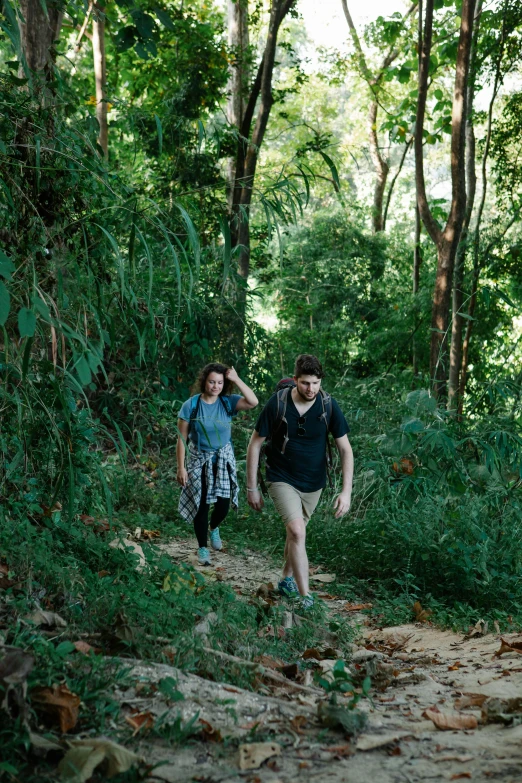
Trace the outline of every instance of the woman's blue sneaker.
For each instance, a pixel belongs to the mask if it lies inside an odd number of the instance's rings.
[[[315,603],[314,598],[312,594],[308,594],[302,598],[300,603],[300,607],[303,611],[307,611],[313,608]]]
[[[209,549],[205,547],[200,547],[198,550],[198,563],[203,566],[211,564],[211,559]]]
[[[282,595],[288,598],[296,598],[299,594],[298,586],[293,576],[288,576],[279,581],[278,586],[278,592]]]
[[[210,531],[210,541],[211,545],[214,550],[218,551],[222,549],[222,542],[219,531],[219,527],[216,528]]]

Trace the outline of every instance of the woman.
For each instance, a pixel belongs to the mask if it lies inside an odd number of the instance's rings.
[[[194,387],[199,392],[183,403],[179,413],[178,428],[180,436],[177,443],[177,481],[183,487],[179,504],[179,513],[185,520],[193,522],[198,545],[198,561],[200,565],[209,565],[211,561],[208,545],[209,510],[214,506],[210,519],[210,540],[213,550],[222,549],[219,526],[225,519],[231,503],[237,509],[238,488],[235,459],[231,441],[231,420],[239,411],[253,409],[259,401],[253,392],[239,377],[235,369],[219,363],[211,363],[204,367]],[[189,447],[189,459],[187,469],[185,465],[185,443]],[[237,386],[241,394],[228,394],[233,383]]]

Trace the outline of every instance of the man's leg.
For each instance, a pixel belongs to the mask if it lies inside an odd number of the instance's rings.
[[[287,558],[283,575],[288,575],[293,574],[298,586],[300,594],[303,596],[309,595],[309,570],[308,559],[306,551],[306,525],[303,518],[297,518],[287,523],[286,528],[287,532],[285,552]],[[286,573],[289,566],[290,572]]]
[[[284,565],[282,574],[284,578],[289,576],[293,576],[293,571],[292,566],[290,562],[288,550],[288,531],[287,536],[285,544],[284,555]]]

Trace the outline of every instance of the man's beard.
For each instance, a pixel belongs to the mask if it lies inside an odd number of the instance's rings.
[[[307,402],[311,402],[309,401],[315,400],[319,393],[319,391],[315,392],[313,396],[314,397],[308,397],[304,395],[300,392],[298,387],[296,385],[296,390],[298,395],[302,401]]]

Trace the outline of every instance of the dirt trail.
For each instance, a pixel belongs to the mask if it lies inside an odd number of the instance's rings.
[[[352,670],[362,676],[368,672],[372,678],[373,706],[365,700],[359,706],[368,713],[369,723],[356,740],[348,741],[343,733],[326,730],[318,720],[317,708],[325,693],[309,682],[299,688],[296,684],[265,680],[271,690],[271,696],[211,682],[164,665],[136,663],[135,674],[140,680],[154,682],[173,675],[186,699],[172,706],[173,716],[181,712],[184,722],[199,712],[199,718],[209,722],[209,733],[219,731],[222,737],[241,738],[244,743],[258,742],[250,731],[257,722],[262,739],[273,744],[274,754],[259,766],[244,770],[239,769],[237,743],[196,741],[177,748],[155,741],[144,741],[140,749],[148,763],[168,761],[154,771],[155,780],[210,783],[286,783],[294,780],[339,783],[406,783],[465,779],[513,783],[522,781],[522,658],[515,653],[494,657],[501,644],[497,633],[469,639],[419,623],[378,630],[362,624],[363,615],[353,616],[358,639],[353,651]],[[224,552],[214,555],[213,568],[200,570],[231,585],[239,594],[254,594],[261,583],[276,582],[279,574],[270,561],[256,553],[235,555]],[[422,714],[432,707],[444,716],[477,718],[478,726],[467,730],[441,730]],[[134,688],[120,696],[124,702],[159,715],[167,709],[161,695],[140,699]],[[194,542],[176,539],[162,548],[175,560],[195,563]],[[341,612],[344,601],[328,600],[331,613]],[[250,749],[248,753],[271,753],[265,744],[261,749]],[[521,726],[512,716],[520,713]],[[335,593],[335,582],[327,587]]]

